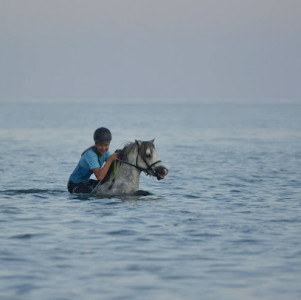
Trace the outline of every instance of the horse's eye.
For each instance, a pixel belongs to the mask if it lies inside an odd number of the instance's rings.
[[[147,159],[148,158],[151,158],[151,154],[146,154]]]

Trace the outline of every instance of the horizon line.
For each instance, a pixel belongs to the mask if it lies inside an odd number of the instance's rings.
[[[95,103],[97,102],[106,104],[113,103],[137,104],[156,103],[167,103],[172,104],[172,103],[207,104],[275,104],[283,104],[287,103],[296,104],[301,104],[301,98],[283,98],[261,97],[254,98],[248,97],[217,98],[170,98],[158,97],[154,98],[130,97],[128,98],[90,97],[26,97],[0,97],[0,103],[68,103]]]

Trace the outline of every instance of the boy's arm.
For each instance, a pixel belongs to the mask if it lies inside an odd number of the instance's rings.
[[[102,181],[106,175],[111,165],[111,163],[118,159],[118,155],[119,154],[115,153],[111,155],[106,162],[106,163],[101,169],[100,167],[92,169],[94,174],[97,179],[97,180]]]

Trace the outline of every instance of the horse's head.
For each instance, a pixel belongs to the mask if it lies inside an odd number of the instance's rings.
[[[155,176],[159,180],[163,179],[168,173],[168,169],[162,164],[161,160],[159,160],[159,157],[154,145],[154,140],[148,141],[140,141],[136,140],[136,144],[138,145],[138,154],[137,158],[136,165],[139,165],[140,168],[143,168],[146,173],[150,175]]]

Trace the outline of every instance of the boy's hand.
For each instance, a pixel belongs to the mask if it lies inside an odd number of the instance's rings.
[[[109,158],[111,161],[112,162],[116,161],[118,158],[118,153],[113,153]]]

